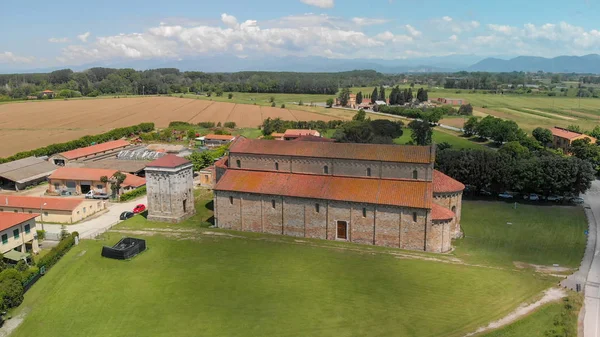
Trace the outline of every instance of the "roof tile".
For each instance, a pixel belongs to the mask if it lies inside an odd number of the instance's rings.
[[[441,193],[460,192],[465,189],[465,185],[443,173],[437,170],[434,170],[433,179],[433,193]]]
[[[19,213],[0,212],[0,231],[5,230],[14,226],[15,226],[39,216],[39,214]]]
[[[432,206],[431,218],[435,221],[435,220],[439,221],[444,220],[452,220],[455,216],[455,214],[450,210],[446,208],[434,203]]]
[[[82,199],[71,198],[49,197],[26,196],[8,195],[0,195],[0,208],[8,206],[8,207],[12,207],[34,209],[38,209],[42,208],[46,210],[52,210],[71,211],[77,208],[83,201]]]
[[[174,168],[191,163],[192,162],[187,159],[171,154],[162,157],[151,162],[146,166],[149,167],[157,167],[170,168]]]
[[[554,127],[550,129],[553,135],[561,138],[565,138],[570,140],[581,136],[585,136],[595,141],[596,140],[595,138],[581,133],[570,131],[566,129],[557,127]]]
[[[49,176],[49,179],[68,180],[74,180],[78,181],[82,180],[89,181],[99,181],[102,176],[110,177],[119,171],[110,169],[81,168],[77,167],[61,167]],[[126,173],[124,173],[126,177],[123,183],[123,186],[128,186],[137,187],[145,185],[145,178],[143,178]]]
[[[71,150],[59,154],[69,160],[73,160],[79,158],[104,152],[116,149],[130,145],[130,143],[126,140],[115,140],[90,146],[82,148]]]

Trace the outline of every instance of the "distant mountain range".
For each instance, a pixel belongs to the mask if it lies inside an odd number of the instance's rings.
[[[0,68],[0,73],[20,73],[49,72],[67,67],[79,71],[94,67],[129,68],[140,70],[160,68],[177,68],[183,71],[225,72],[252,71],[324,72],[335,72],[368,69],[388,74],[407,73],[442,72],[471,71],[496,72],[510,72],[514,71],[535,72],[539,71],[563,73],[589,73],[600,74],[600,55],[596,54],[581,56],[560,56],[553,58],[526,56],[511,57],[503,56],[485,58],[474,55],[455,55],[409,59],[386,60],[382,59],[332,59],[321,57],[252,57],[242,58],[230,55],[218,55],[180,60],[145,60],[97,63],[84,65],[34,69],[6,69]]]

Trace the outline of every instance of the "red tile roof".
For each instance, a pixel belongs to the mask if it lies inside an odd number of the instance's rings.
[[[80,205],[83,201],[82,199],[51,197],[23,196],[9,195],[0,195],[0,208],[8,206],[17,208],[38,209],[41,207],[45,210],[49,210],[72,211]]]
[[[236,137],[233,135],[223,135],[209,134],[203,137],[205,137],[205,140],[227,140],[231,141],[235,139]]]
[[[275,138],[282,138],[284,137],[284,133],[271,133],[271,136]]]
[[[228,156],[225,156],[215,162],[214,165],[216,167],[223,168],[227,168],[228,158]]]
[[[434,170],[433,177],[433,193],[442,193],[459,192],[465,190],[465,185],[456,180],[437,170]]]
[[[153,161],[148,164],[147,167],[157,167],[170,168],[174,168],[191,163],[192,162],[187,159],[171,154],[164,156]]]
[[[40,214],[31,213],[33,214],[25,213],[1,212],[0,213],[0,231],[5,230],[12,227],[35,218]]]
[[[570,140],[583,136],[590,138],[594,143],[597,139],[595,138],[581,133],[570,131],[566,129],[558,127],[554,127],[550,129],[553,135],[561,138],[565,138]]]
[[[297,137],[309,135],[315,136],[319,136],[321,134],[316,130],[296,129],[289,129],[285,131],[284,136],[285,137]]]
[[[403,180],[383,180],[363,178],[326,176],[235,170],[228,170],[215,187],[214,190],[240,192],[297,197],[377,204],[430,209],[432,196],[432,187],[430,182]]]
[[[61,167],[48,177],[51,180],[55,179],[59,180],[92,181],[100,181],[101,176],[106,176],[109,178],[117,172],[117,170],[71,167]],[[126,177],[122,185],[125,186],[138,187],[146,184],[146,179],[126,173],[124,173]]]
[[[305,136],[301,136],[292,140],[293,141],[303,141],[322,142],[335,142],[335,140],[333,139],[321,137],[311,135],[307,135]]]
[[[435,221],[450,220],[452,220],[455,216],[455,214],[450,210],[434,203],[432,206],[431,219]]]
[[[64,152],[59,154],[69,160],[72,160],[87,156],[96,154],[116,149],[130,145],[129,141],[123,140],[115,140],[86,147]]]
[[[421,163],[428,164],[433,162],[434,157],[430,146],[387,145],[377,144],[368,144],[317,142],[295,142],[291,141],[283,142],[277,142],[266,140],[253,140],[241,137],[234,142],[230,148],[230,153],[290,156],[365,160],[393,162],[416,163]]]

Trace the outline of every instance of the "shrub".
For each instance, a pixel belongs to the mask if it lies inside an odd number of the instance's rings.
[[[8,279],[0,282],[0,294],[2,294],[0,307],[5,310],[19,306],[23,300],[23,286],[21,281],[14,279]]]
[[[224,127],[234,129],[236,128],[236,123],[234,122],[225,122],[224,125]]]
[[[273,101],[271,104],[271,107],[275,107],[276,105],[275,101],[274,103]]]
[[[281,108],[284,109],[285,108],[285,104],[281,104]]]
[[[37,265],[41,268],[41,267],[45,267],[48,269],[58,262],[62,256],[64,256],[71,248],[74,244],[74,237],[73,233],[60,241],[58,245],[53,248],[44,256],[39,260]]]
[[[215,127],[215,123],[213,122],[201,122],[197,124],[199,125],[198,126],[202,127],[203,128],[211,128]]]
[[[174,121],[170,122],[168,127],[170,128],[181,127],[186,127],[193,126],[193,125],[187,122],[181,121]]]
[[[46,231],[44,230],[37,230],[36,233],[37,231],[38,240],[44,240],[45,238]]]
[[[128,192],[122,194],[119,201],[123,202],[131,200],[146,194],[147,190],[146,191],[146,186],[143,186]]]
[[[228,95],[228,99],[232,99],[233,95],[234,94],[230,93]]]

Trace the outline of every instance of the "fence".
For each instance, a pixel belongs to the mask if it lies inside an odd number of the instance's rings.
[[[61,235],[62,234],[58,233],[45,232],[45,240],[56,241],[60,241],[61,237]]]
[[[114,226],[119,223],[119,221],[115,221],[115,222],[106,227],[98,229],[90,233],[85,233],[81,234],[81,239],[98,239],[99,236],[110,230]]]

